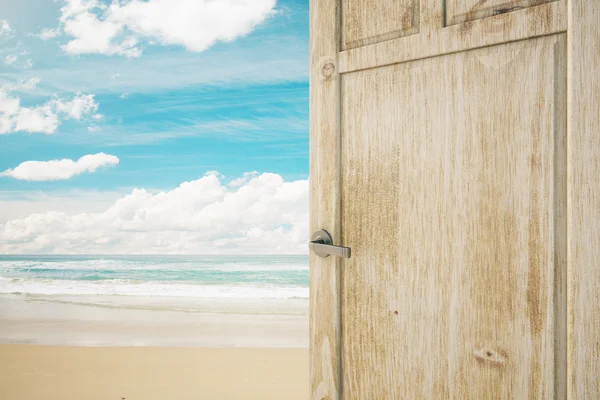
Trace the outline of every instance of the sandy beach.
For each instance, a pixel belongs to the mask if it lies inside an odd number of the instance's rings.
[[[149,310],[137,306],[149,303],[149,299],[137,299],[126,308],[106,306],[101,297],[80,298],[73,302],[69,298],[43,299],[17,295],[1,295],[0,300],[0,348],[0,399],[5,400],[109,400],[258,399],[308,399],[308,381],[307,316],[283,310],[281,314],[238,314],[219,303],[219,312],[185,312],[173,310],[175,305],[180,309],[185,306],[185,299],[177,299],[176,305],[160,300],[161,309],[156,305]]]
[[[4,400],[81,400],[123,400],[248,399],[308,399],[308,349],[228,348],[100,347],[81,347],[8,344],[0,346],[0,398]]]
[[[303,305],[268,306],[262,301],[253,309],[252,301],[245,301],[245,314],[237,312],[239,304],[208,301],[203,303],[196,299],[156,299],[140,298],[122,299],[114,306],[114,299],[99,296],[70,298],[65,296],[44,298],[18,295],[0,295],[0,344],[0,380],[0,400],[87,400],[100,399],[104,400],[237,399],[308,399],[308,320],[303,311],[294,311]]]
[[[308,307],[307,266],[302,259],[238,258],[120,258],[108,259],[55,257],[46,259],[22,259],[0,261],[0,400],[95,400],[274,399],[291,400],[308,398]]]

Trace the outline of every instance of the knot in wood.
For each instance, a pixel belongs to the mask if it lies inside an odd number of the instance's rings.
[[[332,63],[325,63],[327,64],[323,65],[321,72],[323,77],[327,80],[330,79],[333,75],[335,71],[335,65]]]
[[[506,354],[503,354],[504,352],[488,348],[481,348],[473,350],[473,354],[479,363],[488,365],[494,367],[503,367],[506,363]]]

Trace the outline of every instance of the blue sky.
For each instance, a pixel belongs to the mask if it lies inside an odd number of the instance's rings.
[[[109,18],[109,2],[93,4],[88,0],[26,0],[21,2],[4,1],[0,10],[0,20],[7,21],[10,30],[0,36],[0,83],[8,97],[20,99],[20,106],[33,108],[57,100],[54,111],[60,123],[52,134],[13,130],[0,136],[0,172],[12,170],[26,161],[77,160],[82,156],[104,153],[118,158],[118,165],[106,165],[64,179],[48,180],[27,180],[11,175],[0,176],[0,224],[4,224],[5,250],[11,252],[26,251],[13,244],[8,229],[10,220],[42,212],[103,212],[115,201],[137,188],[153,193],[172,190],[183,183],[201,179],[208,171],[216,171],[222,186],[248,172],[269,173],[280,177],[282,182],[304,182],[308,176],[308,0],[260,0],[268,13],[251,21],[249,28],[235,26],[247,23],[242,14],[229,21],[227,6],[232,8],[232,0],[221,0],[224,9],[211,16],[209,7],[199,11],[200,36],[206,33],[207,50],[198,37],[186,37],[178,28],[183,23],[159,21],[162,0],[149,0],[157,5],[144,14],[128,3],[144,3],[148,0],[121,1],[117,10]],[[84,51],[67,48],[78,36],[77,26],[71,30],[69,23],[84,15],[81,10],[69,20],[65,8],[70,5],[73,9],[87,7],[86,12],[103,22],[117,20],[124,32],[110,43],[118,45],[129,37],[134,39],[136,55],[110,54],[121,50],[94,48],[95,43],[86,43]],[[93,94],[92,107],[77,117],[67,111],[70,99]],[[268,227],[272,229],[291,226],[288,220]],[[37,36],[45,29],[54,31],[44,40]],[[211,29],[218,30],[223,39],[211,39]],[[67,210],[60,206],[62,197],[69,206]],[[181,3],[184,8],[187,0],[173,0],[172,4]],[[195,26],[193,14],[185,23]],[[52,252],[58,248],[35,248]],[[27,88],[22,83],[37,80]]]

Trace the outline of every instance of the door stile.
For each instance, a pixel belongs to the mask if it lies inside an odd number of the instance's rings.
[[[568,193],[567,201],[568,213],[568,290],[568,345],[567,391],[569,399],[600,399],[600,205],[600,5],[598,0],[569,0],[568,21]]]
[[[340,35],[341,5],[338,0],[310,0],[309,72],[310,88],[310,166],[310,219],[309,228],[311,233],[323,228],[333,235],[335,245],[340,236],[339,145],[339,131],[340,77],[338,65],[338,57],[341,41]],[[324,399],[337,400],[341,398],[341,393],[340,304],[340,262],[337,257],[322,258],[310,251],[309,347],[309,356],[310,398],[318,400]]]

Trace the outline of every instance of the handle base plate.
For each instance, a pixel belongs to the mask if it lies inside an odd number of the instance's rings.
[[[333,245],[333,240],[331,235],[326,231],[321,229],[314,232],[311,238],[311,242],[319,242],[326,245]],[[323,258],[327,257],[331,254],[321,251],[318,247],[313,249],[316,255]]]
[[[314,251],[317,256],[324,258],[332,255],[344,258],[351,258],[351,249],[347,247],[333,245],[333,240],[330,234],[326,230],[321,229],[313,233],[309,246],[312,251]]]

